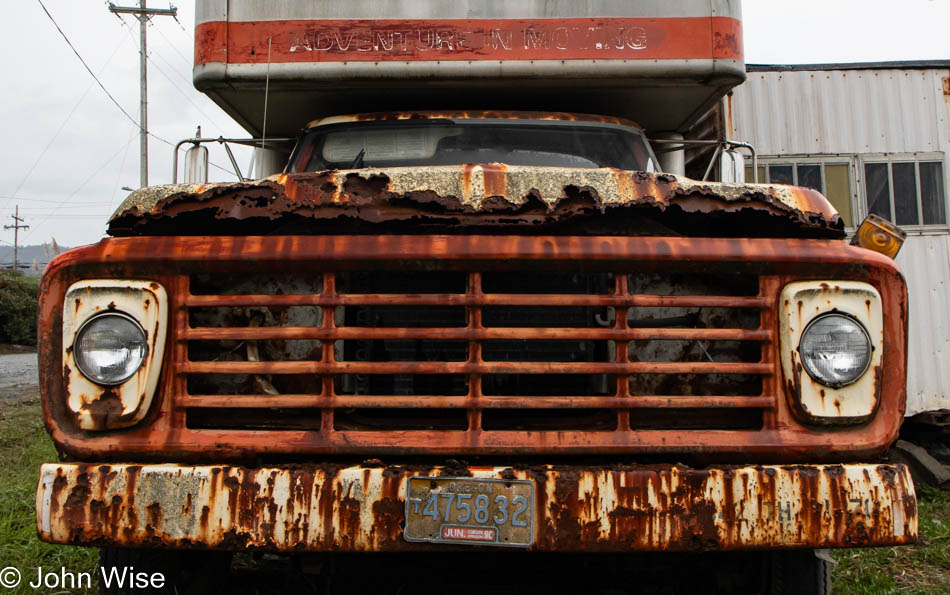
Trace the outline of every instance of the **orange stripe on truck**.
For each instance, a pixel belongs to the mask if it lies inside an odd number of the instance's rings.
[[[367,61],[498,60],[554,60],[743,59],[741,21],[726,17],[697,17],[689,18],[460,19],[438,20],[305,20],[234,22],[218,21],[202,23],[196,26],[195,65],[213,62],[244,64],[267,63],[269,53],[271,63]]]

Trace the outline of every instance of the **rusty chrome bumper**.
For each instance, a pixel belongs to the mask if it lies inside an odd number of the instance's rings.
[[[914,488],[907,469],[901,465],[833,465],[751,466],[698,470],[677,466],[615,466],[608,469],[576,466],[494,467],[339,467],[323,465],[252,469],[224,466],[202,466],[62,463],[43,465],[36,496],[37,528],[42,541],[65,544],[220,548],[225,549],[261,548],[276,551],[390,551],[461,547],[407,542],[403,537],[406,487],[410,476],[464,476],[535,481],[536,538],[531,548],[540,551],[650,551],[728,550],[779,547],[837,547],[904,544],[916,541],[918,521]]]

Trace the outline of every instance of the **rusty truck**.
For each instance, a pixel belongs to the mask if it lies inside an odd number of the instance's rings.
[[[45,270],[39,310],[43,416],[62,458],[42,466],[36,496],[36,529],[46,542],[101,547],[101,564],[156,568],[177,588],[227,567],[230,553],[289,556],[356,591],[441,592],[460,580],[476,590],[573,591],[606,581],[611,593],[634,589],[651,570],[666,568],[664,581],[700,579],[683,568],[736,562],[745,592],[827,592],[829,548],[910,544],[917,536],[916,494],[906,468],[879,459],[897,436],[904,410],[907,337],[907,287],[892,258],[900,239],[884,222],[867,222],[849,244],[838,212],[816,190],[744,180],[742,161],[755,153],[723,132],[728,92],[745,78],[739,3],[734,0],[544,2],[197,0],[194,83],[255,137],[257,169],[233,183],[176,183],[133,191],[108,222],[109,239],[61,254]],[[707,590],[729,589],[703,576]]]

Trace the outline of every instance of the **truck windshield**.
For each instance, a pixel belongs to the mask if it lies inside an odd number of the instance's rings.
[[[351,169],[369,167],[429,166],[490,163],[513,165],[589,168],[609,167],[626,170],[657,171],[645,137],[638,131],[625,127],[583,122],[452,120],[439,120],[345,123],[315,127],[305,132],[292,157],[288,171],[292,173],[330,169]]]

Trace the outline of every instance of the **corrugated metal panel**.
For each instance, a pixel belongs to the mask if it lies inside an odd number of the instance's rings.
[[[760,156],[904,153],[944,153],[945,186],[950,189],[950,124],[950,97],[944,96],[943,81],[950,73],[947,68],[917,69],[883,68],[879,69],[764,71],[750,73],[748,80],[734,91],[731,138],[753,143]],[[950,409],[950,237],[946,233],[926,235],[910,234],[898,259],[908,281],[910,312],[907,415],[938,409]],[[863,202],[862,175],[856,171],[857,195]]]
[[[948,75],[948,70],[882,70],[766,72],[751,73],[747,81],[735,90],[733,98],[733,138],[751,142],[761,155],[947,151],[948,134],[941,79]]]
[[[907,394],[907,416],[934,409],[950,409],[950,301],[947,296],[950,289],[950,235],[909,236],[897,259],[905,274],[909,287],[909,316],[910,320],[909,339]]]

